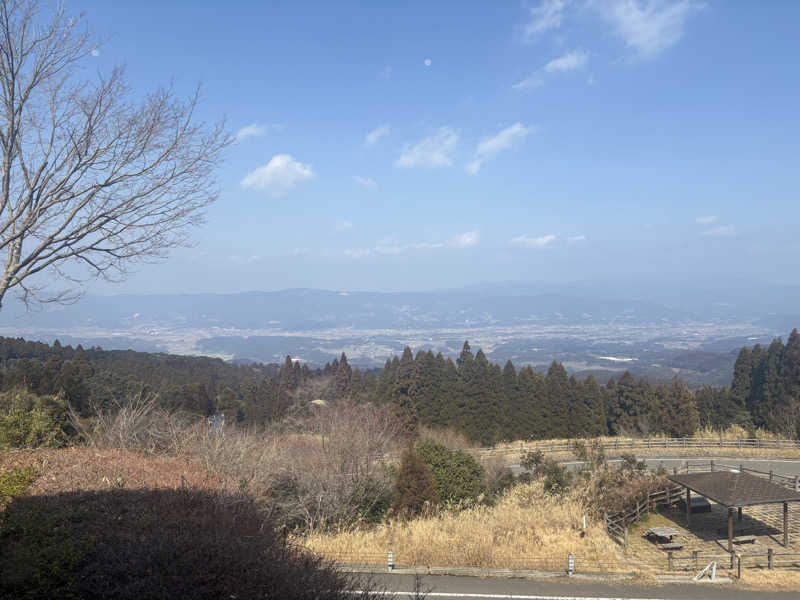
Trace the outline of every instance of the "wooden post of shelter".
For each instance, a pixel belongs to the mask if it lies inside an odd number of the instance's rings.
[[[788,502],[783,502],[783,543],[784,547],[788,547],[788,540],[789,542],[788,533]]]
[[[733,508],[729,506],[728,511],[728,551],[733,554],[733,536],[734,538]]]
[[[686,524],[688,529],[690,521],[691,507],[691,490],[688,488],[686,488]]]
[[[738,507],[738,518],[737,520],[741,522],[743,517],[743,511],[742,507]]]

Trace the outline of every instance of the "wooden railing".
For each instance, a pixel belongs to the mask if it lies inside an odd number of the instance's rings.
[[[660,449],[747,449],[800,450],[800,440],[780,439],[743,439],[683,437],[684,438],[616,438],[599,440],[603,451],[645,450]],[[573,452],[579,443],[587,447],[597,441],[592,439],[580,439],[576,440],[519,442],[520,445],[478,448],[474,451],[483,456],[502,455],[540,451],[546,453]]]
[[[769,569],[782,568],[800,568],[800,553],[790,553],[776,552],[770,548],[764,553],[728,553],[722,554],[694,552],[690,555],[676,555],[672,552],[668,552],[667,561],[667,567],[668,571],[683,570],[696,570],[710,561],[717,561],[722,568],[738,569],[745,568],[765,568]]]
[[[625,547],[628,545],[628,526],[639,521],[643,515],[649,512],[656,506],[660,504],[673,505],[682,497],[682,486],[677,486],[660,491],[649,494],[646,499],[639,500],[627,511],[611,515],[605,515],[605,521],[606,529],[610,536]]]

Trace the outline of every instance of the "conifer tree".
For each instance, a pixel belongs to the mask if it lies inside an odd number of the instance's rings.
[[[749,348],[743,346],[738,355],[734,367],[733,379],[731,385],[731,401],[744,410],[748,407],[748,402],[751,392],[751,380],[753,368],[752,359],[752,354]]]
[[[405,519],[409,519],[422,513],[427,506],[435,506],[439,500],[435,490],[435,483],[430,469],[417,453],[412,446],[403,451],[395,485],[395,491],[392,501],[392,508],[394,513]]]

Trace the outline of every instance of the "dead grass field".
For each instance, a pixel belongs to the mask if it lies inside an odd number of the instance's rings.
[[[0,453],[0,474],[18,467],[37,466],[39,474],[27,490],[26,495],[44,495],[82,490],[137,489],[174,489],[189,488],[205,490],[223,490],[223,481],[195,462],[184,458],[143,455],[132,451],[94,449],[90,448],[68,448],[64,449],[13,450]]]
[[[578,500],[570,496],[552,496],[544,492],[541,481],[514,487],[493,507],[478,506],[457,513],[447,512],[416,519],[409,522],[393,521],[368,530],[355,530],[329,534],[315,534],[295,540],[328,560],[351,563],[385,564],[387,550],[392,549],[397,565],[467,566],[471,567],[565,570],[569,553],[575,555],[580,569],[615,572],[630,570],[619,558],[617,548],[605,531],[602,523],[587,518],[587,529],[582,536],[583,510]]]

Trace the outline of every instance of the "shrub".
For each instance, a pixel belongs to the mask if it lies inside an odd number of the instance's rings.
[[[71,436],[72,430],[63,401],[52,396],[38,396],[25,391],[16,390],[0,394],[0,448],[16,447],[21,448],[50,447],[61,447],[67,444]]]
[[[243,496],[229,496],[190,490],[140,490],[82,491],[42,496],[17,497],[7,506],[0,535],[0,598],[68,598],[95,599],[188,598],[203,599],[308,598],[337,599],[351,598],[360,584],[311,554],[289,545],[257,511],[252,501]]]
[[[431,440],[423,440],[417,444],[417,452],[433,474],[437,496],[444,506],[452,506],[476,501],[486,490],[484,479],[484,470],[472,456],[460,450],[451,450],[446,447]]]
[[[403,452],[395,486],[395,491],[392,503],[392,511],[403,519],[408,519],[423,513],[427,507],[437,504],[439,500],[437,493],[433,475],[430,469],[414,449],[410,447]]]

